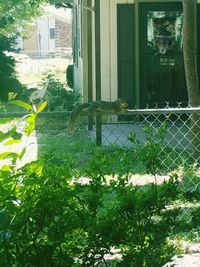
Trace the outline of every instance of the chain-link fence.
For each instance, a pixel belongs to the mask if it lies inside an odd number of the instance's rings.
[[[200,150],[199,146],[200,140],[200,108],[167,108],[165,109],[141,109],[129,110],[117,114],[103,112],[97,113],[92,117],[85,112],[79,120],[77,131],[71,134],[68,132],[67,125],[70,112],[45,112],[38,115],[35,132],[32,136],[31,144],[37,146],[37,156],[44,154],[46,150],[59,150],[61,154],[68,150],[65,145],[76,146],[76,150],[80,151],[82,148],[78,148],[81,143],[85,145],[84,150],[87,149],[86,144],[92,145],[113,146],[121,148],[130,149],[145,145],[151,137],[151,141],[158,144],[160,148],[160,157],[163,169],[167,172],[177,168],[186,163],[193,163],[197,161]],[[11,124],[16,123],[22,125],[24,113],[15,112],[13,113],[4,113],[0,114],[0,119],[7,122],[1,125],[1,129],[8,127],[9,128]],[[30,143],[31,136],[23,142]]]
[[[165,109],[142,109],[128,110],[124,112],[114,113],[98,112],[92,118],[87,112],[83,113],[79,120],[77,130],[72,134],[68,133],[67,125],[70,112],[44,112],[38,115],[36,126],[35,136],[38,140],[42,139],[43,141],[53,136],[56,142],[50,144],[58,145],[61,137],[66,140],[76,139],[80,138],[97,145],[108,146],[117,146],[121,148],[132,148],[138,145],[144,145],[150,137],[160,146],[165,162],[167,158],[171,159],[171,165],[165,166],[169,169],[177,167],[185,161],[197,161],[198,157],[200,138],[200,108],[167,108]],[[20,112],[14,112],[10,113],[0,113],[1,127],[4,130],[14,124],[22,125],[23,117],[27,114]],[[41,143],[39,144],[42,148],[45,145]],[[53,150],[57,148],[52,146]],[[134,141],[130,136],[134,137]],[[63,150],[66,148],[63,145]]]
[[[161,152],[160,155],[163,159],[162,162],[166,170],[171,170],[178,167],[185,162],[194,162],[198,160],[198,153],[200,156],[200,150],[199,146],[200,142],[200,108],[167,108],[165,109],[142,109],[126,111],[118,116],[103,113],[101,116],[97,116],[96,124],[88,130],[88,135],[95,140],[97,145],[116,145],[123,147],[129,148],[134,146],[135,147],[140,143],[140,147],[149,141],[150,137],[152,142],[159,144]],[[134,136],[134,140],[129,137]]]

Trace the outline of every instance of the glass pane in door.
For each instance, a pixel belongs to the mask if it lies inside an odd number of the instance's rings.
[[[180,52],[182,49],[182,40],[181,36],[182,26],[182,12],[178,11],[177,12],[173,11],[149,11],[147,15],[147,22],[148,26],[147,29],[148,33],[147,34],[148,46],[149,52],[153,52],[155,56],[160,55],[168,59],[168,63],[166,60],[163,61],[161,56],[161,64],[165,64],[169,63],[170,66],[174,60],[174,54]]]
[[[143,16],[143,22],[146,25],[140,25],[143,27],[141,39],[143,43],[141,49],[141,67],[142,65],[141,74],[141,104],[143,105],[163,107],[168,103],[172,106],[177,106],[177,102],[187,103],[187,95],[186,91],[184,69],[182,47],[182,29],[183,15],[181,10],[173,10],[173,4],[171,8],[164,8],[156,9],[145,7]]]

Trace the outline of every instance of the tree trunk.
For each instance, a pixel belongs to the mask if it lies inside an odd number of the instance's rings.
[[[196,48],[196,0],[182,0],[183,6],[183,50],[184,62],[186,82],[188,97],[190,107],[196,107],[200,106],[200,93],[198,77],[197,69]],[[193,137],[192,142],[196,152],[200,155],[200,113],[195,113],[197,114],[192,114],[191,119],[191,128]]]

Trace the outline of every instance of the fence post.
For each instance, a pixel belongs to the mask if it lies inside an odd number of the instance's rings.
[[[97,116],[96,117],[96,145],[101,145],[102,143],[102,129],[101,116],[99,115]]]
[[[96,100],[101,100],[101,43],[100,24],[101,24],[100,17],[100,0],[95,0],[95,43],[95,63],[96,83]],[[96,117],[96,143],[97,145],[101,145],[102,143],[102,135],[101,116],[99,115],[97,116]]]

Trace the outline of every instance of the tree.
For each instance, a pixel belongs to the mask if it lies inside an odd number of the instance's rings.
[[[19,28],[20,26],[24,26],[27,22],[28,21],[35,17],[39,15],[41,10],[40,8],[41,4],[47,2],[47,0],[19,0],[21,1],[13,0],[0,0],[0,33],[6,35],[15,33]]]
[[[9,92],[18,92],[22,86],[18,80],[15,70],[15,61],[12,57],[7,55],[5,52],[13,51],[14,41],[14,37],[18,32],[21,27],[25,27],[28,21],[40,14],[40,5],[48,0],[19,0],[21,1],[13,0],[0,0],[0,78],[1,76],[0,83],[0,101],[4,102],[8,100],[8,96]]]
[[[196,0],[182,0],[183,4],[183,12],[184,16],[183,29],[183,51],[184,59],[185,73],[187,89],[188,94],[188,98],[190,106],[195,107],[200,106],[200,94],[198,76],[197,70],[196,53]]]
[[[5,51],[10,53],[13,49],[12,48],[14,42],[14,38],[9,38],[5,36],[0,34],[0,78],[1,76],[0,83],[0,100],[4,102],[8,101],[8,96],[9,92],[13,92],[18,93],[22,87],[22,86],[18,80],[17,77],[15,70],[15,59],[10,56],[6,55]]]
[[[187,91],[188,95],[189,105],[193,107],[200,107],[200,93],[198,75],[197,69],[196,48],[196,0],[182,0],[183,8],[183,15],[184,19],[183,22],[183,50],[184,62],[185,72]],[[200,116],[197,112],[191,115],[191,129],[193,137],[192,141],[195,153],[199,155],[200,151]]]

